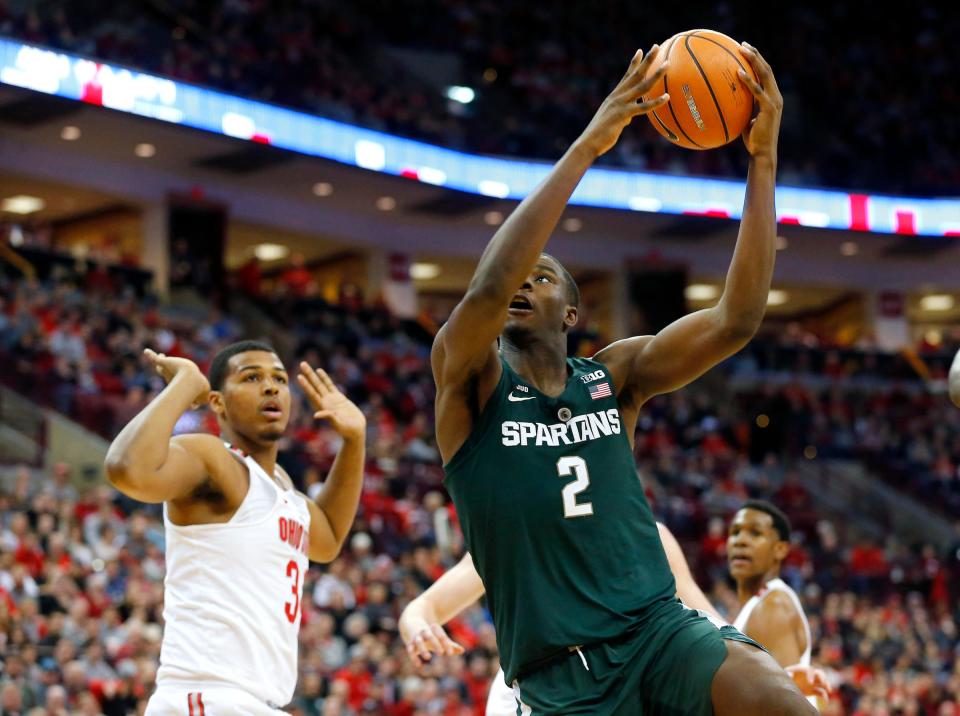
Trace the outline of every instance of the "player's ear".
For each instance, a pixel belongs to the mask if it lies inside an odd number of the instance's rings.
[[[578,318],[578,307],[567,305],[564,320],[564,325],[566,329],[569,329],[576,325]]]
[[[208,395],[207,403],[209,408],[219,417],[222,417],[225,413],[225,406],[223,400],[223,395],[221,391],[211,391]]]
[[[790,545],[788,541],[778,540],[774,547],[774,557],[779,561],[784,561],[789,553]]]

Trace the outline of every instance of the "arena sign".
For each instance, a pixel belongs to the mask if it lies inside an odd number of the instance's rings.
[[[452,189],[506,199],[522,199],[542,180],[552,166],[546,163],[474,155],[411,140],[69,54],[0,38],[0,82],[116,110],[255,142]],[[781,224],[908,235],[960,236],[960,199],[913,198],[778,186],[777,193],[778,220]],[[571,204],[636,211],[739,219],[744,195],[744,182],[669,175],[595,167],[589,171],[572,197]]]

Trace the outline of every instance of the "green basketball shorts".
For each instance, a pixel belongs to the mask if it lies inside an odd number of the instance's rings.
[[[762,649],[760,645],[731,626],[719,623],[675,599],[662,601],[651,607],[634,629],[615,640],[576,647],[532,672],[521,675],[514,684],[519,703],[517,716],[579,715],[590,716],[712,716],[711,686],[714,675],[726,656],[725,640],[737,640]]]

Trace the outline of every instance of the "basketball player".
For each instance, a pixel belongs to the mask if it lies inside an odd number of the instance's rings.
[[[484,594],[484,587],[468,553],[452,568],[405,608],[399,620],[399,628],[411,660],[418,666],[430,660],[432,653],[450,655],[462,654],[464,648],[449,638],[442,626],[479,599]],[[664,524],[656,523],[672,573],[676,581],[677,595],[687,606],[703,611],[720,621],[719,615],[694,580],[682,551],[674,536]],[[492,680],[486,706],[486,716],[515,716],[518,704],[513,691],[506,685],[502,668]]]
[[[826,683],[821,672],[811,669],[812,638],[809,625],[797,593],[779,577],[782,563],[789,553],[790,522],[783,512],[767,501],[754,500],[746,503],[736,514],[728,529],[727,554],[729,573],[736,583],[740,609],[734,622],[734,627],[764,646],[779,664],[790,672],[808,698],[827,698]]]
[[[633,118],[660,106],[667,98],[637,101],[662,78],[662,68],[647,74],[656,46],[645,59],[638,51],[623,78],[545,180],[506,220],[484,251],[467,292],[435,339],[431,360],[435,379],[437,440],[446,468],[445,484],[457,508],[470,554],[486,589],[506,681],[514,687],[524,714],[716,714],[720,716],[769,716],[816,713],[772,657],[731,626],[719,627],[675,598],[676,587],[633,462],[632,444],[639,408],[651,396],[680,388],[743,347],[756,331],[764,314],[774,261],[776,148],[783,102],[770,67],[754,49],[744,45],[741,56],[752,64],[761,83],[740,74],[761,109],[742,137],[751,156],[740,230],[724,293],[717,306],[683,317],[657,334],[615,342],[590,359],[566,359],[567,332],[577,321],[578,289],[562,264],[542,252],[576,185],[595,159],[610,149]]]
[[[361,490],[364,457],[365,417],[333,384],[326,373],[301,362],[298,380],[318,418],[327,419],[344,441],[316,503],[294,490],[288,474],[277,464],[278,444],[290,416],[291,397],[286,370],[270,345],[246,340],[223,348],[212,360],[208,380],[192,361],[145,350],[145,356],[169,385],[113,440],[105,462],[109,480],[121,492],[143,502],[163,504],[166,537],[165,624],[156,691],[147,705],[146,716],[203,716],[219,714],[275,715],[293,696],[297,673],[297,638],[301,617],[301,594],[309,560],[328,563],[337,555],[355,516]],[[199,401],[206,401],[217,417],[223,439],[205,434],[171,436],[179,416]]]

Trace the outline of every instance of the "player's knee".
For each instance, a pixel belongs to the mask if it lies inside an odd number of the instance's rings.
[[[818,710],[807,701],[792,680],[788,678],[783,678],[771,683],[764,691],[764,702],[758,712],[771,716],[817,716]]]
[[[819,713],[806,699],[791,678],[770,658],[769,661],[773,668],[768,669],[763,675],[753,681],[752,688],[758,700],[756,713],[768,716],[815,716]]]
[[[728,659],[718,673],[721,681],[715,683],[719,690],[715,689],[715,705],[718,701],[728,708],[721,708],[716,712],[735,714],[742,716],[815,716],[819,713],[803,696],[798,687],[769,654],[741,643],[732,642],[728,645]]]

